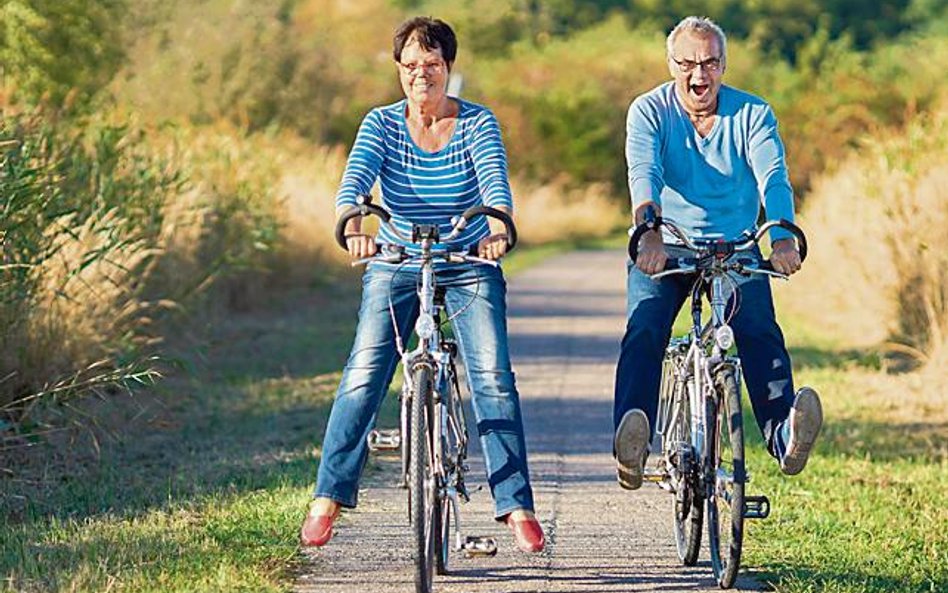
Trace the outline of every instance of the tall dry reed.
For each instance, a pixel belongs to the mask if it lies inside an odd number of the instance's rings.
[[[819,178],[807,200],[801,219],[809,237],[812,255],[800,276],[786,289],[788,305],[801,311],[851,344],[869,345],[884,342],[887,348],[913,357],[931,372],[943,372],[948,366],[948,193],[944,189],[948,184],[948,111],[937,116],[917,118],[903,133],[868,141],[859,154],[842,164],[836,172]]]

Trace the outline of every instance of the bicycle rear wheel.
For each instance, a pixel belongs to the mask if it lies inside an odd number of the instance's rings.
[[[712,445],[711,456],[713,483],[707,502],[709,545],[714,574],[721,588],[730,588],[734,583],[739,567],[742,549],[744,514],[744,490],[746,479],[744,452],[743,423],[738,383],[734,367],[729,367],[718,373],[715,379],[718,403],[717,410],[709,410],[708,418]]]
[[[431,368],[426,365],[420,365],[413,373],[413,389],[411,406],[409,469],[408,473],[409,491],[409,508],[416,593],[430,593],[432,588],[434,557],[436,491],[434,482],[431,478],[428,440],[431,426],[432,376]]]
[[[678,371],[682,363],[681,356],[670,352],[664,357],[658,421],[662,436],[662,459],[669,459],[677,472],[677,476],[671,480],[674,486],[672,508],[676,548],[679,558],[684,565],[691,566],[696,563],[700,547],[703,518],[703,499],[696,488],[695,455],[690,440],[690,409],[685,382]]]

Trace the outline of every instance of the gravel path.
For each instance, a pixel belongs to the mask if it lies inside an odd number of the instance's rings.
[[[548,534],[547,550],[536,556],[518,552],[505,527],[492,521],[490,497],[486,487],[461,508],[466,533],[495,536],[500,546],[495,558],[469,559],[453,556],[450,575],[435,578],[436,592],[571,592],[598,593],[656,591],[717,591],[705,550],[697,567],[681,567],[675,552],[670,517],[670,496],[651,484],[631,493],[618,488],[611,456],[612,404],[615,362],[624,325],[625,291],[624,254],[616,251],[581,251],[559,256],[514,277],[509,286],[509,325],[512,356],[523,406],[538,516]],[[382,470],[367,478],[359,509],[342,516],[333,541],[325,549],[304,551],[306,563],[295,588],[301,593],[370,592],[398,593],[414,591],[411,574],[405,492],[391,487],[395,464],[382,462]],[[471,486],[485,482],[482,462],[476,449],[472,461]],[[754,580],[743,575],[736,590],[760,588]]]

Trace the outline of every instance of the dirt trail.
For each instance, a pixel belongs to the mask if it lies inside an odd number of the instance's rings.
[[[559,592],[720,591],[713,581],[706,551],[697,567],[684,568],[677,561],[669,515],[670,496],[651,484],[633,493],[621,490],[616,483],[611,448],[613,380],[619,341],[625,324],[624,254],[614,251],[582,251],[556,257],[511,279],[509,291],[511,349],[523,406],[538,515],[548,535],[548,548],[540,555],[528,556],[517,551],[505,527],[492,521],[490,497],[486,487],[461,509],[466,533],[496,536],[500,549],[495,558],[477,559],[452,558],[451,575],[436,578],[436,592]],[[367,481],[359,509],[345,515],[330,546],[306,552],[309,563],[295,590],[307,593],[363,592],[396,593],[412,591],[405,492],[391,487],[393,472],[383,470]],[[478,450],[474,450],[472,484],[483,483],[483,467]],[[743,576],[737,583],[744,590],[760,588],[754,580]]]

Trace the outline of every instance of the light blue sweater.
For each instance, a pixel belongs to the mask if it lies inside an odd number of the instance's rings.
[[[784,146],[778,134],[776,117],[768,104],[756,96],[725,85],[719,90],[717,118],[710,133],[703,139],[697,132],[677,98],[673,82],[668,82],[635,99],[628,110],[626,152],[629,186],[634,208],[650,200],[660,204],[663,216],[680,224],[692,237],[736,239],[744,230],[755,230],[760,207],[764,207],[767,221],[782,218],[792,221],[794,213],[793,196],[786,167]],[[782,229],[774,229],[771,234],[772,241],[792,236]]]

